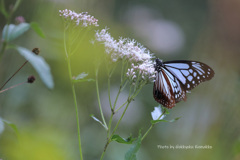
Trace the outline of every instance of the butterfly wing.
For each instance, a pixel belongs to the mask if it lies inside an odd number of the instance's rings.
[[[164,68],[162,67],[160,71],[158,71],[156,75],[156,79],[154,83],[153,94],[156,101],[164,106],[168,108],[171,108],[175,106],[175,102],[176,103],[182,100],[186,100],[186,92],[183,86],[179,81],[174,75]]]
[[[207,65],[201,62],[195,61],[178,60],[174,61],[161,62],[158,60],[160,59],[156,60],[156,79],[154,83],[153,93],[155,100],[164,106],[168,108],[171,108],[175,106],[175,103],[179,102],[182,100],[186,101],[186,91],[189,91],[194,88],[202,82],[209,80],[214,76],[214,71]]]
[[[194,88],[201,83],[208,80],[212,79],[213,75],[214,77],[214,72],[212,68],[211,68],[207,65],[201,62],[195,61],[178,60],[176,61],[168,61],[163,63],[165,68],[175,76],[182,84],[186,90],[187,91],[188,91]]]

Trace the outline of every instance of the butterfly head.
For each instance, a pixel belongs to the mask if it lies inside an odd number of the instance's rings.
[[[163,61],[157,58],[155,60],[155,66],[154,64],[155,70],[156,71],[160,72],[158,71],[160,71],[162,66],[163,66]]]

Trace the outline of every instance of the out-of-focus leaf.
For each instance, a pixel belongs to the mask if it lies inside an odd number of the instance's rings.
[[[170,122],[174,122],[181,118],[182,117],[178,117],[176,118],[168,121]]]
[[[0,117],[0,135],[4,130],[4,123],[2,119]]]
[[[134,143],[132,142],[137,138],[132,138],[132,136],[128,137],[127,139],[123,138],[118,135],[113,135],[111,138],[111,140],[115,141],[119,143],[130,144]]]
[[[80,74],[75,78],[76,80],[83,79],[87,76],[88,76],[88,73],[83,72]]]
[[[233,151],[234,155],[239,155],[240,153],[240,137],[236,140],[235,141],[233,147]]]
[[[125,155],[125,160],[137,160],[136,155],[139,149],[140,149],[141,143],[141,139],[142,137],[140,132],[137,140],[131,147],[127,152]]]
[[[30,25],[31,27],[40,37],[45,38],[45,35],[42,30],[38,24],[38,23],[35,22],[31,22]]]
[[[91,78],[89,79],[85,79],[86,75],[87,77],[88,75],[89,74],[84,72],[80,74],[75,78],[73,80],[74,83],[83,82],[88,82],[95,81],[95,80]]]
[[[12,24],[6,25],[5,25],[3,29],[2,35],[2,39],[9,42],[10,41],[11,41],[17,38],[27,31],[28,29],[29,31],[30,25],[27,23],[21,23],[17,25]]]
[[[29,50],[25,48],[21,47],[16,47],[17,51],[26,59],[28,60],[37,72],[45,85],[50,89],[52,89],[54,86],[54,84],[52,76],[49,65],[46,63],[44,59],[40,56],[35,54]]]
[[[84,82],[91,82],[96,80],[93,79],[83,79],[77,80],[73,79],[74,84],[75,83]]]
[[[107,126],[106,126],[97,118],[92,114],[89,116],[92,117],[95,121],[99,123],[107,130],[108,129]]]
[[[3,119],[3,121],[4,123],[12,128],[18,137],[19,137],[19,132],[16,125],[13,123],[9,121]]]
[[[176,121],[182,117],[177,117],[177,118],[170,120],[151,120],[151,123],[154,124],[161,122],[172,122]]]

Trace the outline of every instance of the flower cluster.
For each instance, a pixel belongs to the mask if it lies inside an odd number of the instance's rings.
[[[98,27],[99,26],[98,23],[98,19],[94,18],[94,17],[90,15],[89,16],[87,12],[77,13],[73,11],[66,9],[64,10],[59,10],[60,16],[64,17],[67,20],[73,21],[77,26],[81,24],[83,27],[94,26]]]
[[[140,44],[133,40],[125,38],[120,38],[118,41],[113,38],[107,31],[107,29],[102,29],[101,31],[97,31],[95,37],[96,35],[96,40],[103,43],[104,44],[106,53],[110,55],[113,62],[117,61],[118,60],[125,60],[131,64],[131,68],[129,68],[126,74],[127,77],[133,82],[137,81],[137,79],[143,80],[149,82],[153,82],[155,78],[155,73],[154,64],[152,60],[153,56],[150,53],[150,51]]]
[[[15,18],[15,22],[16,24],[20,24],[25,22],[25,20],[23,16],[19,16]]]
[[[138,78],[139,79],[149,82],[154,82],[155,80],[155,73],[154,64],[150,62],[148,62],[144,63],[146,62],[143,63],[138,65],[134,65],[132,62],[131,68],[129,68],[126,74],[131,80],[131,81],[136,82]]]

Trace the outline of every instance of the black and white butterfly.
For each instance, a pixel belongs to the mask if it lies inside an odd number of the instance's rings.
[[[212,68],[205,64],[204,63],[195,61],[179,60],[163,62],[161,60],[157,59],[156,58],[155,63],[156,79],[154,83],[153,91],[153,95],[156,101],[164,106],[168,108],[170,108],[174,107],[176,103],[180,102],[182,100],[186,101],[186,92],[187,92],[194,88],[201,83],[208,80],[212,79],[214,75],[214,72]]]

